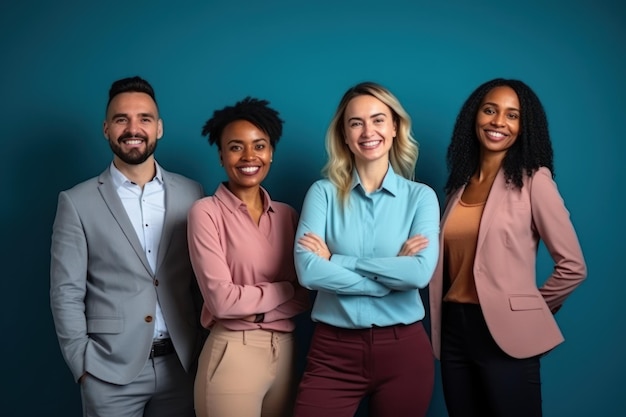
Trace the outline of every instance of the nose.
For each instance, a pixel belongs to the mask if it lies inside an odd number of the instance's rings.
[[[368,137],[372,135],[374,131],[373,125],[368,121],[367,121],[363,123],[362,137]]]
[[[138,120],[134,118],[130,118],[127,125],[127,131],[134,135],[139,132],[140,128],[139,127],[139,122]]]
[[[505,124],[505,117],[506,117],[504,113],[497,113],[492,117],[491,122],[491,124],[495,126],[504,126]]]
[[[253,148],[254,147],[245,147],[243,152],[242,157],[245,160],[253,160],[256,156],[256,154]]]

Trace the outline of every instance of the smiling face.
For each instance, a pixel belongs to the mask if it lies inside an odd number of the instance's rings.
[[[103,129],[104,136],[108,139],[111,148],[115,155],[114,160],[119,169],[121,165],[139,165],[152,158],[158,139],[162,138],[163,130],[162,120],[158,117],[158,110],[155,102],[148,94],[137,92],[128,92],[119,94],[112,99],[108,107]]]
[[[389,154],[396,132],[396,127],[391,109],[379,99],[369,95],[361,95],[354,98],[348,103],[344,115],[344,123],[345,141],[354,156],[356,165],[378,161],[386,165],[389,160]]]
[[[519,99],[515,91],[506,85],[494,88],[486,94],[479,108],[476,118],[476,134],[481,147],[481,153],[498,153],[504,155],[509,148],[514,144],[517,139],[520,128],[520,106]]]
[[[269,171],[273,152],[268,135],[253,124],[245,120],[238,120],[228,124],[223,130],[220,139],[220,159],[228,178],[228,189],[239,197],[241,192],[246,192],[253,188],[259,188]]]

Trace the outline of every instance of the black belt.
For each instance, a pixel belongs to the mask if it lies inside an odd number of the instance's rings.
[[[370,328],[349,329],[337,327],[320,322],[316,324],[318,330],[331,335],[338,340],[349,341],[357,341],[355,342],[367,341],[399,340],[415,334],[424,330],[421,320],[407,325],[403,324],[399,324],[387,326],[374,326]]]
[[[170,338],[166,339],[157,340],[153,342],[149,357],[152,358],[166,355],[171,354],[175,352],[174,347],[172,342]]]

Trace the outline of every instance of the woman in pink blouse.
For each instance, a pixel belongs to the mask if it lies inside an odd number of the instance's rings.
[[[269,172],[275,147],[282,133],[282,122],[277,112],[269,107],[267,101],[248,97],[232,106],[217,110],[204,126],[202,134],[208,138],[210,144],[217,144],[220,161],[229,179],[217,187],[214,195],[197,201],[189,211],[188,234],[190,257],[204,301],[201,318],[203,325],[211,331],[200,356],[195,384],[195,408],[198,417],[245,416],[290,416],[296,384],[294,377],[294,317],[309,308],[308,291],[298,285],[292,255],[298,218],[297,212],[287,204],[273,201],[261,184]]]

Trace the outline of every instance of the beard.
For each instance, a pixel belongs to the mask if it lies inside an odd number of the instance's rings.
[[[125,163],[131,165],[138,165],[144,162],[156,151],[157,141],[150,143],[146,136],[140,135],[124,134],[117,139],[117,141],[109,139],[109,145],[114,154],[120,158]],[[141,139],[146,143],[146,147],[144,151],[135,148],[127,152],[124,152],[120,144],[126,139],[130,139],[131,138]]]

